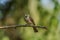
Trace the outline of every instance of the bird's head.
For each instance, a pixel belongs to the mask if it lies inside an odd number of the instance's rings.
[[[25,14],[25,17],[29,17],[29,15],[27,14]]]

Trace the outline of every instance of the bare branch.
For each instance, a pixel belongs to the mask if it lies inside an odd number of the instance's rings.
[[[44,26],[40,26],[30,25],[13,25],[11,26],[1,26],[0,29],[4,29],[11,28],[23,27],[31,27],[36,26],[34,27],[46,29],[48,28]]]

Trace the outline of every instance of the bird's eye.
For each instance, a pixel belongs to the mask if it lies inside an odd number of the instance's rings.
[[[26,15],[25,17],[27,17]]]

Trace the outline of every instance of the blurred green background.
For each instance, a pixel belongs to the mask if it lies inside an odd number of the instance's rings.
[[[12,9],[10,10],[8,14],[11,15],[11,16],[15,21],[16,24],[25,24],[24,18],[24,14],[28,13],[28,14],[32,15],[31,16],[34,20],[36,25],[45,26],[49,29],[47,30],[41,28],[38,28],[39,33],[38,31],[38,33],[34,33],[33,28],[31,27],[20,27],[16,29],[16,32],[13,32],[13,34],[18,33],[16,34],[24,40],[60,40],[60,0],[13,0],[15,1],[13,5],[12,4]],[[10,34],[8,34],[10,31],[9,32],[5,34],[5,30],[4,29],[0,29],[0,40],[10,40],[8,36],[6,35],[11,35],[11,37],[14,37]],[[5,21],[6,24],[9,24],[7,23],[9,22]]]

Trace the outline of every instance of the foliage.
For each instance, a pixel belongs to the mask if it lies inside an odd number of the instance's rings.
[[[60,40],[59,36],[60,37],[59,31],[60,32],[59,28],[60,29],[59,23],[60,25],[60,18],[59,20],[60,14],[59,10],[60,12],[60,3],[59,5],[58,1],[54,0],[51,0],[54,4],[55,5],[54,8],[50,9],[50,7],[48,8],[44,8],[41,3],[41,0],[15,0],[14,4],[12,6],[12,10],[10,10],[8,14],[12,16],[11,17],[16,21],[13,23],[18,24],[26,24],[23,18],[24,18],[24,14],[29,13],[27,14],[31,15],[34,20],[37,26],[38,25],[45,26],[49,29],[47,30],[39,28],[38,29],[39,32],[38,33],[34,33],[33,28],[31,27],[21,27],[16,29],[17,32],[16,32],[13,34],[17,33],[19,37],[20,37],[24,40]],[[6,31],[2,30],[4,31],[0,30],[0,39],[5,40],[4,38],[6,37],[6,34],[3,33]],[[8,25],[8,24],[6,21],[5,23]],[[8,39],[6,38],[6,40],[10,40]],[[59,15],[59,16],[58,17],[58,15]],[[7,15],[7,17],[8,17],[8,16]],[[9,33],[9,32],[8,31],[8,33]]]

